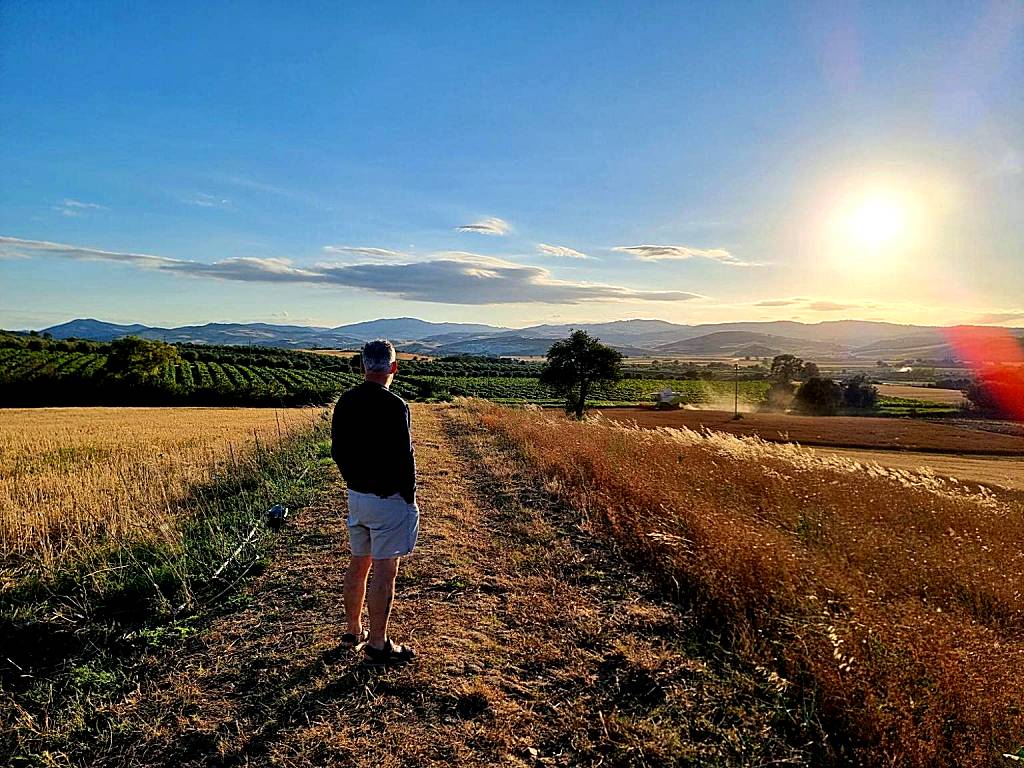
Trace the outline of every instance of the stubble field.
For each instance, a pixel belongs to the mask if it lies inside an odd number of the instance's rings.
[[[961,482],[997,486],[1024,492],[1024,457],[1004,456],[981,456],[893,451],[879,451],[821,447],[816,450],[823,453],[840,456],[864,463],[876,463],[885,467],[915,471],[928,471],[940,476],[954,478]]]
[[[742,419],[734,421],[732,411],[684,409],[660,411],[649,408],[620,408],[599,411],[608,419],[647,428],[669,427],[699,430],[705,428],[742,436],[756,436],[772,442],[794,442],[806,445],[869,449],[879,451],[907,451],[1007,456],[1024,456],[1024,437],[919,420],[871,417],[822,417],[764,413],[744,413]]]
[[[926,402],[950,405],[958,405],[965,400],[964,392],[958,390],[895,384],[878,384],[877,388],[880,396],[884,397],[901,398]]]
[[[50,409],[5,409],[0,424],[0,559],[6,579],[23,572],[45,572],[101,543],[117,545],[131,541],[174,537],[175,504],[193,487],[206,482],[224,469],[247,463],[253,452],[271,448],[297,430],[308,430],[319,410],[279,411],[255,408],[54,408]]]

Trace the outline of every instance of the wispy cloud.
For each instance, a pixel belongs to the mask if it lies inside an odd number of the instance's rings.
[[[777,299],[773,300],[765,300],[754,303],[754,306],[759,307],[784,307],[796,305],[801,303],[801,301],[797,299]]]
[[[290,260],[277,258],[233,257],[216,262],[206,263],[180,260],[173,260],[171,264],[158,266],[160,269],[196,277],[205,277],[244,282],[272,282],[313,283],[322,282],[322,272],[296,267]]]
[[[793,307],[813,312],[840,312],[852,309],[872,309],[880,307],[878,303],[870,301],[861,302],[851,301],[847,302],[837,301],[831,301],[827,299],[809,299],[796,296],[785,299],[764,299],[754,302],[754,306],[761,307]]]
[[[94,203],[84,202],[72,199],[64,199],[59,204],[54,206],[53,209],[65,216],[78,218],[83,216],[90,211],[101,210],[109,210],[106,206]]]
[[[230,207],[232,203],[230,199],[204,193],[197,193],[185,200],[186,203],[191,205],[210,208],[219,207]]]
[[[388,249],[373,247],[326,245],[322,250],[326,253],[347,258],[353,258],[361,260],[384,261],[408,260],[409,256],[404,252]]]
[[[976,317],[972,322],[976,324],[985,325],[995,325],[1020,321],[1024,321],[1024,309],[1002,311],[985,313]]]
[[[703,298],[698,294],[682,291],[645,291],[620,286],[559,280],[552,277],[548,270],[472,253],[450,252],[435,254],[426,260],[410,263],[320,264],[305,269],[283,259],[242,257],[207,263],[144,254],[116,252],[49,242],[0,237],[0,257],[46,257],[112,262],[188,276],[245,282],[288,283],[350,287],[417,301],[476,305],[518,303],[573,304],[584,302],[675,302]]]
[[[206,177],[211,183],[219,185],[224,184],[230,185],[241,189],[293,199],[300,199],[306,197],[302,194],[291,189],[242,176],[214,173]]]
[[[256,316],[250,322],[269,322],[273,324],[283,324],[292,325],[313,326],[318,325],[312,316],[304,315],[292,315],[287,309],[283,309],[278,312],[272,312],[265,316]]]
[[[465,232],[481,234],[492,236],[505,236],[510,232],[511,228],[510,223],[500,218],[492,217],[479,220],[470,224],[462,225],[455,228],[458,232]]]
[[[411,300],[457,304],[492,304],[525,303],[570,304],[591,301],[683,301],[702,297],[693,293],[678,291],[643,291],[617,286],[557,280],[544,268],[519,264],[502,259],[464,252],[448,252],[417,263],[395,264],[364,264],[322,268],[328,282],[396,295]]]
[[[1024,154],[1012,147],[1005,147],[996,163],[994,171],[994,175],[1001,176],[1015,176],[1024,174]]]
[[[610,249],[614,251],[629,254],[640,260],[651,261],[701,259],[707,259],[731,266],[742,267],[753,267],[764,266],[763,263],[745,261],[736,257],[727,250],[723,249],[703,249],[680,245],[638,245],[634,246],[620,246]]]
[[[762,308],[775,308],[790,307],[806,311],[826,313],[855,310],[872,310],[882,307],[876,302],[864,301],[841,302],[830,300],[799,297],[788,297],[790,298],[767,299],[754,302],[752,306]]]
[[[143,254],[107,251],[98,249],[86,248],[44,241],[25,240],[11,237],[0,236],[0,258],[31,258],[41,256],[49,256],[69,259],[120,262],[142,267],[156,267],[169,265],[177,262],[178,260]]]
[[[585,259],[591,259],[588,255],[569,247],[539,243],[537,247],[539,251],[547,255],[562,258]]]
[[[833,312],[859,309],[863,309],[865,305],[854,303],[845,303],[830,301],[814,301],[806,303],[806,308],[815,312]]]

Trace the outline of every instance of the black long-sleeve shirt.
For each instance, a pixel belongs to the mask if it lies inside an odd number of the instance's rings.
[[[386,497],[399,492],[408,504],[414,502],[416,489],[415,460],[411,437],[411,424],[409,408],[403,399],[378,383],[366,381],[344,392],[335,406],[332,422],[332,454],[350,490]]]

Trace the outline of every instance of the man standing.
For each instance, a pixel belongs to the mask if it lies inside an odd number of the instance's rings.
[[[409,408],[403,399],[388,390],[398,369],[394,346],[387,340],[368,341],[361,352],[365,381],[342,394],[335,407],[332,423],[332,454],[348,486],[348,528],[352,555],[344,582],[344,599],[348,626],[341,646],[363,649],[368,664],[402,664],[416,657],[413,648],[393,643],[387,632],[400,558],[412,552],[418,536],[419,512],[415,499],[416,483]],[[363,630],[362,609],[365,601],[369,615],[369,631]],[[367,585],[371,567],[374,574]]]

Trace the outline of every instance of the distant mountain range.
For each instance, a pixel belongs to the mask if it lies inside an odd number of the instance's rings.
[[[139,324],[118,325],[90,319],[78,319],[44,330],[57,339],[76,338],[108,341],[129,335],[174,342],[209,344],[257,345],[296,349],[315,348],[355,349],[371,338],[390,338],[401,351],[434,355],[543,356],[554,340],[566,336],[572,328],[583,328],[628,356],[761,357],[790,353],[818,360],[860,358],[868,360],[917,358],[944,359],[957,357],[947,328],[852,320],[830,321],[813,324],[785,321],[682,325],[659,320],[629,320],[601,323],[542,325],[516,329],[479,324],[433,323],[414,318],[393,318],[343,325],[334,328],[262,324],[219,323],[171,328],[151,327]],[[1006,329],[978,327],[972,329],[974,344],[984,347],[990,338],[992,349],[1003,346],[995,342],[1005,337]],[[1024,329],[1009,330],[1024,344]]]

